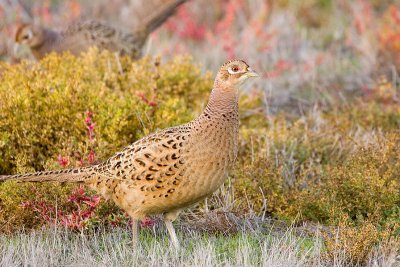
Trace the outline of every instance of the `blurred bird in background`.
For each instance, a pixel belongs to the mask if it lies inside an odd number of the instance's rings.
[[[47,54],[52,52],[61,53],[68,51],[77,56],[81,53],[86,51],[91,47],[96,47],[118,53],[120,55],[127,55],[135,59],[139,59],[142,55],[143,48],[149,35],[167,20],[175,12],[176,8],[188,0],[152,0],[150,1],[142,1],[140,6],[136,4],[133,11],[131,11],[132,7],[124,9],[134,18],[134,23],[127,23],[125,27],[130,24],[129,29],[125,29],[116,27],[110,23],[95,19],[81,19],[66,26],[63,30],[59,31],[33,23],[22,23],[16,26],[14,39],[15,43],[15,53],[18,57],[20,53],[20,45],[25,45],[29,47],[34,57],[39,60]]]

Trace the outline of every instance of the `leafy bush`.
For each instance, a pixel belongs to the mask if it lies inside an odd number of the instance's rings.
[[[249,127],[244,124],[241,130],[242,140],[239,161],[233,173],[237,208],[241,211],[251,208],[276,218],[290,221],[311,221],[325,224],[323,235],[327,258],[334,260],[338,253],[349,255],[347,264],[364,264],[367,259],[378,244],[387,243],[398,249],[400,242],[400,139],[399,131],[400,115],[398,103],[379,97],[379,91],[374,91],[368,97],[353,101],[351,106],[336,104],[335,108],[324,112],[313,111],[299,118],[291,119],[282,114],[268,117],[268,128]]]
[[[352,221],[356,222],[368,219],[373,219],[376,221],[385,222],[391,210],[395,207],[400,205],[400,182],[399,178],[400,170],[400,138],[397,136],[391,136],[386,140],[382,140],[381,148],[374,148],[362,149],[352,156],[346,161],[337,166],[327,166],[321,175],[318,183],[310,184],[307,189],[302,191],[299,195],[297,201],[298,206],[294,207],[294,212],[301,212],[305,217],[328,222],[321,219],[326,218],[332,221],[342,213],[346,213]]]
[[[134,63],[128,58],[116,58],[114,54],[93,50],[79,58],[66,54],[62,56],[50,55],[37,64],[24,63],[17,65],[9,65],[4,63],[0,65],[1,80],[0,87],[0,174],[7,174],[29,172],[64,167],[80,166],[85,162],[94,160],[94,156],[99,160],[105,159],[126,145],[159,128],[163,128],[187,122],[205,105],[212,83],[210,74],[202,75],[200,69],[191,63],[190,58],[180,57],[161,64],[159,60],[145,59]],[[0,184],[0,223],[6,231],[23,226],[30,227],[40,222],[32,217],[32,213],[20,206],[23,201],[33,201],[37,195],[43,195],[43,200],[65,200],[74,186],[68,185],[63,186],[7,183]],[[89,128],[93,131],[90,138],[87,137]]]
[[[396,216],[400,207],[400,141],[398,130],[400,123],[400,111],[396,102],[379,102],[373,97],[353,101],[352,107],[338,105],[335,109],[324,113],[315,111],[292,121],[282,115],[270,117],[268,129],[243,126],[241,130],[242,135],[240,160],[234,173],[235,179],[235,191],[238,200],[247,199],[242,202],[245,207],[249,201],[252,207],[279,218],[293,220],[300,214],[303,220],[309,220],[337,226],[339,215],[345,214],[353,224],[372,221],[378,226],[395,225],[400,222]]]
[[[324,255],[333,262],[338,254],[344,254],[347,256],[344,264],[353,266],[354,265],[362,265],[366,263],[378,245],[386,247],[387,250],[392,250],[392,253],[397,253],[396,248],[399,248],[400,244],[400,238],[393,238],[393,228],[389,227],[380,227],[372,220],[367,220],[355,226],[351,219],[346,214],[342,214],[336,218],[338,227],[330,233],[323,233],[325,246],[326,250]]]

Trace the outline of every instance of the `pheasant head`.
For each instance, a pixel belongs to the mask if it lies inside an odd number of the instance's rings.
[[[241,84],[245,82],[248,78],[252,77],[256,77],[259,75],[252,70],[246,62],[242,60],[232,60],[225,63],[220,69],[217,75],[216,80],[219,84],[231,87],[236,87]]]
[[[22,24],[17,27],[15,34],[15,42],[18,44],[23,44],[28,46],[31,48],[35,48],[41,46],[45,40],[45,31],[42,27],[31,24]]]
[[[241,84],[242,84],[247,80],[252,77],[256,77],[259,75],[252,70],[246,62],[242,60],[231,60],[222,65],[215,79],[214,86],[209,100],[208,107],[209,109],[214,111],[218,110],[223,111],[236,110],[238,103],[238,90]]]

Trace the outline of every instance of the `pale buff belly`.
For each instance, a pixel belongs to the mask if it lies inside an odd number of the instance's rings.
[[[221,165],[218,161],[213,163],[209,162],[202,165],[199,163],[187,166],[186,173],[188,175],[183,176],[180,184],[175,187],[173,192],[165,194],[160,194],[156,193],[149,197],[153,200],[151,201],[143,203],[140,208],[142,212],[148,215],[162,213],[187,207],[200,201],[215,192],[223,183],[226,177],[226,167],[221,167]]]

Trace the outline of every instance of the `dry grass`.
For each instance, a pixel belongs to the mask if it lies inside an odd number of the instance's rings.
[[[0,236],[0,266],[346,266],[351,260],[344,250],[336,250],[331,258],[327,258],[320,236],[318,232],[311,236],[303,234],[292,227],[288,228],[284,231],[259,225],[253,228],[253,232],[241,230],[234,234],[227,235],[219,234],[211,234],[192,230],[187,224],[181,223],[178,227],[178,233],[183,249],[177,253],[169,244],[165,231],[150,229],[142,230],[140,238],[141,246],[139,251],[132,252],[131,247],[129,230],[117,228],[112,231],[99,230],[94,233],[77,233],[58,228],[46,229]],[[367,264],[362,266],[397,266],[396,255],[393,250],[387,244],[377,247],[367,260]]]

